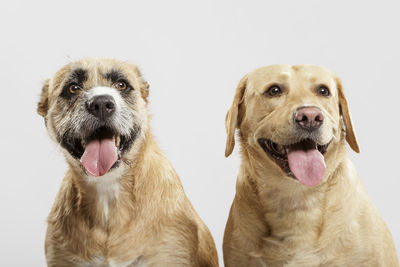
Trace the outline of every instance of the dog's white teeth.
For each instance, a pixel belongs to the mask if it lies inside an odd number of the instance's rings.
[[[120,143],[120,137],[118,134],[115,138],[115,143],[116,147],[119,147]]]
[[[86,146],[86,142],[83,140],[81,140],[81,144],[83,148]]]

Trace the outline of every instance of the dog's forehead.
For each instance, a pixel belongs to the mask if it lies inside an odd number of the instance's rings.
[[[255,83],[259,82],[263,82],[273,80],[285,80],[289,79],[292,74],[292,69],[290,65],[272,65],[270,66],[262,67],[255,70],[249,74],[249,81],[254,81]]]
[[[125,62],[113,59],[106,59],[86,58],[88,59],[83,59],[69,64],[70,74],[77,70],[82,70],[86,72],[89,79],[94,79],[105,78],[112,72],[118,72],[126,76],[136,76],[138,73],[136,66]]]
[[[257,91],[261,90],[261,91],[265,90],[265,85],[270,85],[275,83],[282,84],[292,85],[293,84],[303,85],[310,84],[320,84],[333,85],[335,82],[335,76],[332,72],[327,69],[323,67],[312,65],[272,65],[257,69],[248,75],[248,84],[250,91],[252,87],[252,89]]]
[[[334,81],[334,79],[335,75],[329,70],[325,68],[320,66],[310,65],[296,65],[292,67],[294,75],[303,80],[308,82],[315,83],[330,83]]]
[[[91,73],[92,75],[97,71],[104,73],[105,72],[117,69],[123,71],[129,71],[130,67],[130,66],[135,67],[131,64],[129,64],[123,61],[121,61],[114,59],[92,58],[87,58],[74,62],[70,63],[70,68],[71,70],[80,69],[78,68],[84,69]]]
[[[52,77],[51,82],[51,93],[57,94],[60,87],[66,80],[74,80],[79,83],[82,82],[82,83],[87,82],[94,86],[98,84],[102,79],[106,79],[110,74],[114,73],[118,73],[124,76],[128,80],[133,83],[136,83],[139,75],[138,69],[135,65],[131,64],[121,61],[112,59],[85,58],[68,64],[64,66]]]

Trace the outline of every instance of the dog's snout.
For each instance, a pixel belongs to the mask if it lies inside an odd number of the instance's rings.
[[[303,107],[299,109],[298,109],[296,113],[295,114],[295,121],[301,128],[309,130],[315,130],[319,128],[323,122],[324,118],[324,116],[322,112],[319,108],[313,107]]]
[[[101,95],[93,97],[94,98],[87,102],[87,108],[90,113],[96,117],[101,120],[104,120],[112,116],[115,111],[115,102],[112,96],[108,95]]]

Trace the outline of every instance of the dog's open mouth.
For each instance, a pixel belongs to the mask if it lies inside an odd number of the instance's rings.
[[[306,186],[316,186],[322,181],[326,168],[323,154],[324,155],[328,148],[330,142],[324,145],[320,145],[310,139],[306,139],[290,145],[281,145],[265,138],[261,138],[257,141],[263,149],[277,164],[285,172],[290,176],[293,176]]]
[[[137,133],[134,131],[128,136],[121,135],[112,129],[107,127],[99,127],[91,134],[86,138],[80,139],[64,137],[61,144],[68,150],[71,155],[80,161],[82,165],[88,173],[94,176],[101,176],[107,173],[109,170],[118,166],[124,152],[129,149],[136,137]]]
[[[120,152],[119,148],[121,139],[119,135],[115,133],[111,130],[107,128],[99,128],[90,136],[86,140],[82,140],[82,146],[84,149],[83,155],[80,159],[80,161],[87,172],[94,176],[101,176],[108,172],[112,167],[120,158]]]

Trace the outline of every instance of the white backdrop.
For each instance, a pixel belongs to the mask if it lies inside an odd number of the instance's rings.
[[[45,221],[66,170],[66,165],[60,151],[47,136],[43,120],[35,111],[42,82],[68,61],[90,56],[118,58],[136,63],[150,84],[150,111],[153,116],[153,132],[167,156],[179,174],[188,197],[213,234],[222,264],[222,237],[228,213],[235,190],[235,182],[240,163],[237,149],[229,159],[224,158],[225,131],[224,126],[225,114],[231,103],[236,85],[243,75],[257,67],[278,63],[300,64],[308,63],[326,66],[336,72],[343,81],[361,147],[361,154],[350,153],[372,199],[390,228],[399,252],[400,240],[400,198],[399,149],[399,107],[400,89],[398,84],[400,53],[399,25],[399,1],[307,1],[87,1],[3,1],[0,5],[0,37],[1,116],[0,233],[0,266],[45,266],[43,245],[46,226]]]

